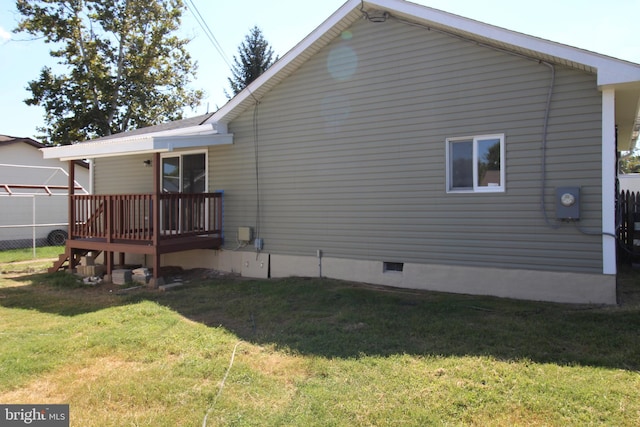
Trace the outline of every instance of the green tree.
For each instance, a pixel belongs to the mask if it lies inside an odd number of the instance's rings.
[[[239,57],[234,56],[234,64],[232,68],[232,77],[228,78],[231,88],[233,97],[237,94],[268,69],[278,58],[274,56],[274,52],[258,27],[255,25],[245,37],[245,41],[238,47],[238,51]],[[229,94],[226,95],[230,98]]]
[[[16,0],[16,7],[22,18],[14,32],[25,32],[43,39],[54,46],[50,53],[67,72],[56,75],[50,67],[43,68],[38,79],[27,83],[32,96],[24,101],[29,105],[43,106],[45,113],[45,127],[37,129],[44,133],[43,140],[49,144],[67,144],[182,118],[183,107],[197,107],[203,95],[201,91],[187,89],[188,84],[195,75],[196,65],[186,50],[187,39],[178,38],[174,33],[179,27],[184,6],[182,0],[148,0],[144,1],[124,0]]]

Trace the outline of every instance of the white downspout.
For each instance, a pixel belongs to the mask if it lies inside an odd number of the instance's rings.
[[[615,104],[615,89],[603,89],[602,94],[602,213],[602,232],[603,274],[608,274],[615,275],[617,271],[616,262],[616,240],[613,236],[616,234],[615,225],[615,196],[616,153]]]

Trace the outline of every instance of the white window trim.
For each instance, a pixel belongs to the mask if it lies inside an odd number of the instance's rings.
[[[180,179],[182,183],[182,178],[183,166],[182,164],[184,155],[201,154],[205,154],[205,167],[206,171],[205,182],[205,192],[209,192],[209,173],[208,154],[208,150],[204,149],[198,149],[194,150],[174,151],[165,153],[161,153],[161,159],[175,157],[180,157]],[[160,178],[162,181],[162,168],[160,168]]]
[[[192,149],[194,150],[172,151],[164,153],[161,153],[161,164],[159,172],[161,177],[159,177],[161,184],[163,179],[163,159],[179,157],[180,177],[180,185],[182,188],[183,182],[183,171],[184,173],[183,162],[184,156],[196,154],[204,154],[205,162],[205,187],[204,191],[206,194],[209,190],[209,174],[208,151],[207,149]],[[183,209],[179,206],[179,214],[177,220],[177,229],[179,232],[182,228],[183,214]],[[167,228],[163,225],[162,232],[171,231],[176,231],[171,228]],[[206,217],[205,221],[208,221],[208,217],[209,213],[207,208],[205,213]],[[160,216],[164,215],[162,206],[161,205]],[[161,224],[164,222],[161,218]]]
[[[459,137],[446,138],[446,193],[492,193],[505,192],[505,134],[489,134],[482,135]],[[478,141],[488,139],[500,139],[500,186],[488,186],[484,187],[478,185],[477,160],[477,151]],[[473,188],[452,188],[451,175],[452,171],[451,169],[450,156],[451,144],[460,141],[473,141]]]

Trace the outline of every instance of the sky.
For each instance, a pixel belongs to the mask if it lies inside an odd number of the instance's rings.
[[[232,63],[244,38],[253,26],[258,26],[276,54],[282,56],[316,28],[347,0],[322,0],[314,1],[292,0],[242,0],[230,1],[192,0],[207,23],[226,56],[226,62],[214,47],[198,24],[190,10],[184,12],[180,35],[192,39],[187,48],[198,63],[197,77],[191,86],[206,91],[200,108],[184,111],[185,118],[214,111],[228,101],[224,91],[229,91],[228,77],[232,74],[227,63]],[[640,64],[640,34],[639,30],[640,0],[484,0],[414,0],[413,2],[512,30],[581,48]],[[30,94],[26,89],[28,82],[37,79],[42,67],[56,63],[49,55],[49,47],[41,40],[29,40],[29,35],[12,33],[19,19],[14,0],[0,0],[0,134],[22,137],[34,137],[38,135],[36,128],[44,125],[44,112],[40,107],[28,106],[23,102]]]

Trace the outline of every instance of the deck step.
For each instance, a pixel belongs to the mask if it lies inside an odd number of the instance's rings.
[[[59,255],[58,260],[54,261],[53,266],[47,269],[48,273],[53,273],[62,269],[67,269],[69,265],[65,266],[64,264],[70,262],[70,253],[69,249],[65,249],[65,253]],[[102,253],[102,251],[80,250],[76,250],[75,253],[76,264],[83,257],[92,252],[94,257],[95,257]]]
[[[52,267],[48,268],[48,273],[53,273],[60,270],[63,266],[65,263],[69,261],[69,255],[65,250],[65,253],[61,254],[58,256],[58,260],[54,261],[54,263]]]

